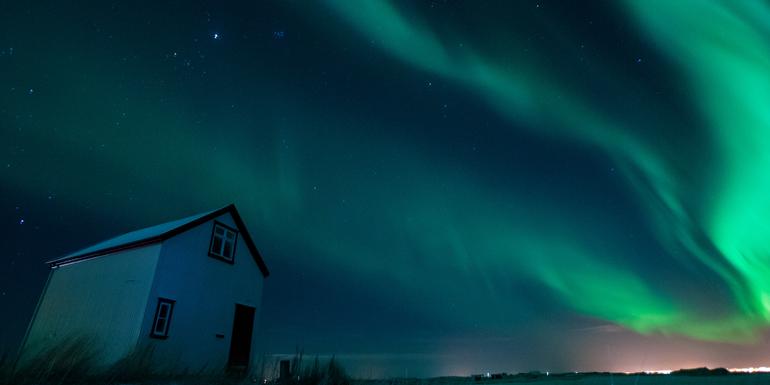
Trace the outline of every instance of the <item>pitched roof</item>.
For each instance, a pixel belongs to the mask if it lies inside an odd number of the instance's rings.
[[[250,252],[265,278],[269,275],[269,271],[247,230],[245,225],[233,203],[229,205],[213,211],[202,213],[181,219],[138,230],[115,237],[47,262],[52,267],[105,255],[111,253],[161,242],[195,227],[203,223],[227,213],[231,215],[241,233],[241,237],[246,244]]]

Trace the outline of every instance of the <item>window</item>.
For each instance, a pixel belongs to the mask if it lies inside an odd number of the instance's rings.
[[[172,314],[175,301],[173,300],[163,298],[159,298],[157,307],[151,332],[151,337],[163,339],[167,338]]]
[[[217,222],[215,222],[210,245],[209,255],[216,258],[232,263],[234,258],[235,249],[237,238],[237,231],[222,224]]]

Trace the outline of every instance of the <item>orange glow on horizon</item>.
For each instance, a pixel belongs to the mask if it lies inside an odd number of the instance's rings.
[[[770,367],[766,367],[762,366],[763,367],[756,367],[734,368],[727,368],[728,371],[732,373],[770,373]],[[643,370],[642,372],[646,374],[670,374],[676,370],[667,369],[665,370]],[[626,370],[625,374],[633,374],[637,372],[627,372]]]
[[[766,367],[762,366],[764,367],[758,367],[736,368],[730,368],[727,370],[733,373],[766,373],[770,372],[770,367]]]

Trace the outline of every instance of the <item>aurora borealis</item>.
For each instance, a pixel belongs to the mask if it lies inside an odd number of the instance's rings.
[[[260,331],[266,353],[290,353],[299,345],[311,354],[338,354],[353,372],[366,376],[467,374],[485,371],[666,369],[690,366],[768,366],[770,306],[770,132],[770,5],[761,1],[636,0],[582,3],[546,1],[494,2],[427,1],[411,2],[326,0],[318,2],[174,2],[170,3],[0,4],[0,197],[4,252],[0,260],[0,305],[3,313],[0,347],[12,347],[24,330],[46,276],[44,261],[118,233],[236,203],[272,273],[266,287]]]

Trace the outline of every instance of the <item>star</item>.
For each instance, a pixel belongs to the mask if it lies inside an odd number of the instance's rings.
[[[19,224],[22,225],[26,222],[25,221],[22,217],[19,221]]]
[[[214,33],[213,35],[213,39],[218,40],[220,37],[221,36],[217,33]]]

